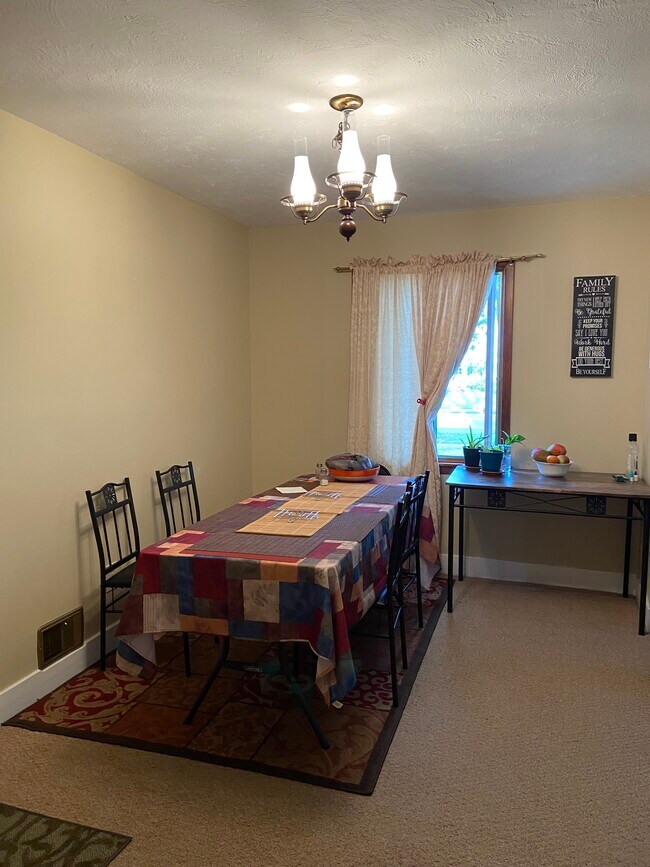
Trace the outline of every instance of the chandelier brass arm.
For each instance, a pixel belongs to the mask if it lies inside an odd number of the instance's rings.
[[[378,216],[366,205],[362,202],[357,202],[357,206],[365,211],[373,220],[384,223],[387,221],[387,216]]]
[[[327,212],[333,209],[337,209],[337,204],[329,204],[314,216],[303,220],[303,224],[313,223],[317,221]]]

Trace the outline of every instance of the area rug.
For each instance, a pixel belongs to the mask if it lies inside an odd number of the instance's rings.
[[[61,820],[0,803],[0,863],[5,867],[25,867],[33,865],[46,865],[50,867],[101,867],[110,863],[132,841],[129,837]]]
[[[352,645],[358,682],[339,708],[329,707],[314,694],[312,708],[332,746],[323,751],[282,678],[266,678],[254,673],[223,669],[190,726],[183,723],[187,714],[220,652],[212,636],[196,636],[191,639],[192,676],[185,676],[182,640],[176,633],[163,636],[157,644],[158,672],[151,683],[129,675],[108,663],[105,673],[94,665],[44,697],[5,724],[43,732],[53,733],[168,754],[292,779],[360,794],[371,795],[446,599],[446,581],[438,578],[424,594],[425,628],[418,629],[415,599],[412,591],[406,606],[409,666],[400,676],[400,707],[392,708],[388,640],[352,633]],[[232,641],[230,657],[254,663],[272,655],[273,648],[258,641]],[[382,633],[381,611],[370,611],[358,628],[367,632]],[[311,662],[305,658],[301,674],[309,683]]]

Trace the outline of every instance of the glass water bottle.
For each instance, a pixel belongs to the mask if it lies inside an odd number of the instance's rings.
[[[628,438],[627,461],[627,477],[630,482],[635,482],[639,480],[638,463],[638,448],[637,433],[630,433]]]

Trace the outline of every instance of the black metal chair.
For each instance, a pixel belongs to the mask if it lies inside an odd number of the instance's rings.
[[[382,631],[370,632],[354,630],[357,636],[388,640],[389,644],[393,706],[398,708],[399,702],[396,634],[398,626],[400,635],[402,668],[408,667],[404,597],[403,574],[402,566],[407,543],[410,511],[410,490],[408,486],[404,496],[398,501],[390,548],[386,585],[371,608],[381,612],[386,611],[388,624],[387,633]],[[382,629],[380,618],[379,629]]]
[[[410,505],[410,493],[408,489],[398,503],[390,551],[385,592],[381,595],[379,605],[385,605],[387,612],[393,707],[398,707],[399,703],[397,658],[396,645],[396,630],[399,625],[401,647],[402,669],[408,666],[404,602],[403,565],[409,527]]]
[[[192,462],[188,461],[188,465],[174,465],[163,471],[156,470],[156,477],[163,510],[167,536],[201,519],[199,501]],[[178,512],[179,523],[177,523],[176,509]]]
[[[426,498],[429,476],[429,470],[417,476],[406,488],[410,490],[409,513],[409,520],[406,543],[402,565],[403,576],[406,580],[404,584],[404,593],[415,581],[416,587],[419,629],[424,627],[423,612],[420,555],[419,545],[420,539],[420,529],[422,514]],[[414,568],[410,568],[413,564]]]
[[[181,529],[200,520],[200,506],[192,462],[188,461],[188,465],[172,465],[166,471],[155,470],[167,536],[171,535]],[[191,676],[191,662],[189,638],[189,634],[183,631],[183,642],[185,662],[185,672],[187,676]]]
[[[139,534],[129,478],[125,477],[122,483],[110,482],[95,491],[86,490],[86,496],[99,556],[101,588],[100,609],[100,670],[105,671],[106,649],[106,618],[108,613],[120,613],[116,606],[130,591],[136,560],[140,550]]]

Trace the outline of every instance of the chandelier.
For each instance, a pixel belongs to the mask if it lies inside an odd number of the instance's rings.
[[[338,132],[332,141],[332,147],[339,150],[337,171],[325,177],[325,183],[337,191],[338,197],[336,204],[327,204],[326,196],[317,192],[316,185],[310,170],[306,139],[295,139],[294,171],[290,189],[291,194],[282,198],[281,202],[304,224],[313,223],[330,210],[337,209],[341,217],[339,232],[348,242],[356,231],[355,212],[360,208],[374,220],[385,223],[389,217],[395,214],[406,195],[398,191],[390,156],[390,136],[384,135],[377,138],[377,160],[375,173],[366,171],[366,165],[359,145],[357,132],[353,127],[353,115],[363,104],[363,98],[352,94],[334,96],[329,102],[330,106],[344,115],[338,127]]]

